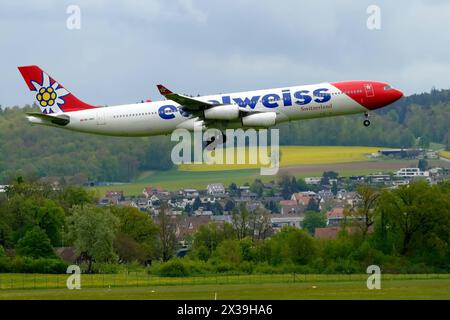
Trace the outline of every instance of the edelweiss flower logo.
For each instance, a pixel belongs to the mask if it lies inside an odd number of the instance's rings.
[[[50,79],[47,74],[43,73],[42,76],[43,81],[41,85],[35,81],[31,81],[32,84],[37,92],[36,97],[37,100],[40,105],[42,112],[47,114],[51,113],[55,113],[62,112],[60,106],[66,102],[61,98],[69,94],[69,92],[63,88],[56,82],[50,85]]]

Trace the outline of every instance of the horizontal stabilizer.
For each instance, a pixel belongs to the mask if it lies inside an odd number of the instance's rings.
[[[56,115],[50,115],[41,113],[33,112],[27,112],[27,115],[33,117],[52,123],[57,125],[64,126],[70,123],[70,118],[69,116],[64,114]]]

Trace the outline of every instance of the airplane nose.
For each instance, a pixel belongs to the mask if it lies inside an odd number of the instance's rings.
[[[403,92],[397,89],[393,89],[394,93],[393,96],[394,94],[394,101],[398,100],[399,99],[404,96]]]

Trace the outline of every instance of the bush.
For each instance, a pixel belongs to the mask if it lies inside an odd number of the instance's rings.
[[[36,259],[31,258],[27,257],[20,257],[18,256],[6,262],[3,266],[7,268],[4,272],[21,273],[32,273],[55,274],[61,274],[66,273],[67,268],[68,264],[59,259],[40,258]],[[2,262],[0,260],[0,270],[2,267]]]
[[[160,265],[155,266],[155,273],[161,276],[170,277],[184,277],[189,275],[186,267],[183,262],[179,259],[172,259],[167,262]]]
[[[219,263],[216,265],[215,266],[215,273],[226,273],[235,272],[236,270],[234,266],[232,264],[223,262],[224,263]]]
[[[102,274],[117,274],[126,269],[126,267],[122,265],[111,263],[93,263],[92,267],[92,271],[93,273]],[[88,269],[87,266],[82,266],[83,272],[84,272]]]
[[[281,273],[279,269],[271,265],[266,262],[262,263],[260,263],[255,266],[254,269],[255,274],[274,274]]]
[[[188,274],[191,275],[211,274],[213,271],[213,269],[211,265],[203,261],[197,261],[188,259],[184,259],[180,261],[182,261],[187,269],[188,269]]]
[[[332,274],[345,274],[360,273],[364,273],[367,271],[366,270],[362,268],[358,262],[350,259],[344,258],[340,258],[329,262],[325,270],[325,273]]]
[[[5,273],[12,272],[11,269],[11,262],[9,258],[5,257],[0,257],[0,273]]]
[[[239,266],[239,271],[249,274],[252,274],[254,270],[254,264],[250,262],[246,261],[243,261]]]

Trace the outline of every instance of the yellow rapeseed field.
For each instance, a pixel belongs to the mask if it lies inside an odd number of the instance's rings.
[[[364,161],[369,161],[368,154],[375,153],[381,148],[375,147],[362,147],[326,146],[282,146],[280,149],[280,167],[296,165],[321,164],[329,164]],[[178,169],[184,171],[215,171],[228,170],[245,169],[267,167],[267,165],[263,165],[264,161],[264,152],[262,158],[258,154],[257,150],[252,149],[252,153],[256,155],[256,161],[252,161],[249,157],[249,148],[235,150],[234,164],[227,164],[227,159],[225,149],[223,152],[223,158],[219,157],[215,152],[209,153],[209,155],[218,159],[223,159],[221,164],[184,164],[179,166]],[[237,163],[238,155],[245,159],[244,163]]]
[[[444,158],[450,159],[450,151],[441,151],[440,154],[442,157],[446,157]]]

